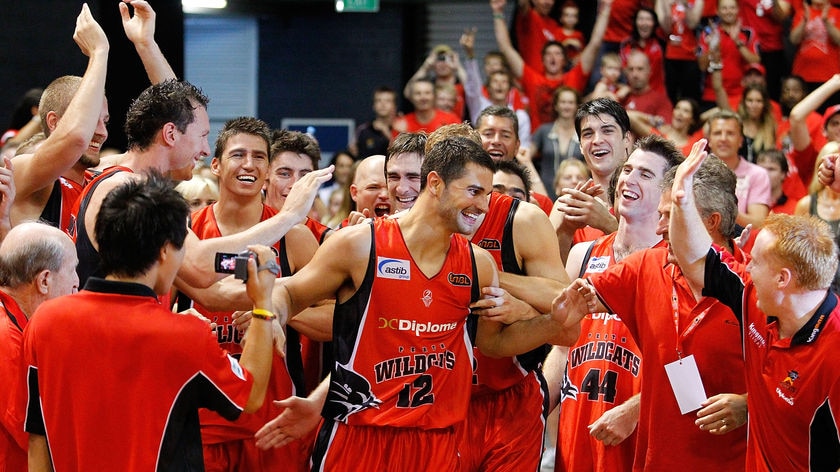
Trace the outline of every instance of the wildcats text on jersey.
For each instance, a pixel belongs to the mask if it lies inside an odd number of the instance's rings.
[[[436,367],[451,370],[454,368],[456,357],[454,352],[446,350],[441,352],[431,353],[415,354],[411,356],[402,356],[386,360],[382,362],[375,364],[374,369],[377,383],[392,379],[426,372],[429,368]]]
[[[585,362],[592,360],[600,360],[605,359],[626,370],[636,377],[639,373],[639,370],[641,362],[641,358],[632,352],[613,342],[609,341],[595,341],[589,342],[570,351],[568,357],[569,367],[575,367]]]

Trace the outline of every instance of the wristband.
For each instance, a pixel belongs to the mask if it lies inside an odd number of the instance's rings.
[[[267,270],[276,276],[280,274],[280,268],[274,259],[275,258],[270,258],[267,262],[257,268],[257,271]]]
[[[255,318],[265,320],[272,320],[276,318],[275,314],[268,310],[257,308],[252,309],[252,317]]]
[[[505,15],[502,13],[493,13],[493,18],[496,19],[500,19],[504,20],[505,19]]]

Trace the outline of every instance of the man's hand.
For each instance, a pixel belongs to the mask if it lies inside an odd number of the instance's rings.
[[[535,309],[525,302],[511,295],[504,289],[497,287],[484,287],[482,291],[483,298],[470,305],[472,312],[489,320],[505,324],[511,324],[517,321],[531,319],[541,315]]]
[[[109,42],[104,32],[98,23],[94,20],[87,4],[83,4],[81,12],[77,18],[75,31],[73,37],[83,54],[90,57],[98,53],[107,53],[109,49]]]
[[[818,174],[818,178],[821,183],[835,192],[840,192],[840,166],[837,165],[837,160],[840,154],[829,154],[824,157],[819,165]]]
[[[706,431],[712,434],[720,435],[728,433],[744,425],[747,421],[747,406],[746,395],[728,394],[719,394],[709,398],[702,403],[702,407],[697,413],[698,418],[695,423],[701,430]]]
[[[4,165],[0,170],[0,242],[11,229],[10,211],[15,199],[16,194],[12,164],[10,157],[3,157]]]
[[[639,417],[639,398],[637,396],[607,411],[597,420],[588,427],[591,435],[596,439],[608,446],[615,446],[619,444],[632,434],[637,425]]]
[[[149,44],[154,42],[155,24],[156,14],[147,1],[143,0],[123,0],[119,5],[119,9],[125,33],[129,40],[136,45],[141,44]],[[130,4],[134,11],[133,17],[130,13]]]
[[[562,222],[566,230],[572,230],[581,228],[587,225],[601,230],[607,233],[614,231],[617,227],[617,220],[610,212],[606,202],[598,197],[604,190],[591,179],[578,185],[574,188],[562,188],[562,194],[557,200],[554,206],[555,210],[562,212],[564,216]]]
[[[274,401],[272,405],[286,409],[278,416],[264,425],[255,435],[257,447],[264,450],[281,447],[302,438],[316,428],[320,420],[321,404],[310,399],[293,396],[281,401]]]
[[[506,0],[490,0],[491,11],[492,10],[494,14],[500,14],[498,13],[504,14],[504,9],[506,5]]]
[[[256,308],[266,309],[273,312],[271,296],[277,274],[268,269],[267,263],[271,262],[275,262],[275,256],[270,247],[259,245],[250,245],[247,249],[255,253],[256,258],[252,257],[248,259],[248,279],[246,283],[246,292],[249,298],[253,301]],[[256,261],[259,261],[259,268]]]
[[[677,205],[682,207],[689,195],[693,195],[693,177],[701,165],[708,155],[706,149],[707,139],[700,139],[693,145],[690,153],[686,159],[678,166],[675,177],[672,189],[672,201]]]
[[[282,207],[282,212],[297,215],[297,221],[303,222],[311,209],[321,184],[328,181],[331,177],[335,166],[331,165],[326,168],[312,171],[307,174],[299,180],[295,182]]]
[[[460,44],[464,50],[468,59],[474,59],[474,54],[475,36],[478,28],[473,27],[469,29],[465,29],[463,33],[460,38]]]
[[[567,328],[579,323],[582,318],[588,313],[595,311],[597,304],[597,297],[594,288],[584,279],[579,278],[574,281],[557,296],[552,303],[552,316],[555,321],[560,323],[563,327]]]

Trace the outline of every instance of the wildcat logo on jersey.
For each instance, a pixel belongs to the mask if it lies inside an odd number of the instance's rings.
[[[337,363],[335,369],[332,373],[330,387],[324,410],[324,416],[339,421],[346,421],[349,416],[353,414],[368,408],[378,408],[382,402],[372,393],[369,381],[364,377],[353,371],[344,365]]]
[[[600,273],[605,271],[609,264],[610,260],[610,256],[591,257],[588,263],[586,272],[595,273]]]
[[[428,290],[424,290],[423,295],[421,298],[421,300],[424,304],[426,308],[429,308],[433,300],[432,299],[432,294],[431,290],[426,289]]]
[[[381,256],[377,258],[377,277],[401,280],[410,280],[410,262],[406,260],[389,258]]]
[[[457,286],[471,286],[471,281],[470,277],[465,274],[456,274],[450,272],[448,275],[448,280],[450,284]]]
[[[477,245],[482,248],[486,250],[497,250],[495,251],[501,250],[501,246],[500,241],[494,239],[484,238]]]
[[[797,390],[794,384],[800,374],[794,370],[790,370],[787,375],[779,384],[776,389],[777,396],[790,405],[794,405],[794,396]]]

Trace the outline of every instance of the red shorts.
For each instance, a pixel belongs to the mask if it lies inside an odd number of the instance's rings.
[[[382,426],[351,426],[331,420],[325,420],[319,433],[313,454],[313,471],[345,472],[372,471],[394,472],[415,471],[456,472],[460,471],[454,428],[435,429],[401,428]]]
[[[291,443],[283,447],[267,450],[261,450],[256,447],[254,439],[225,441],[221,443],[203,444],[205,472],[252,472],[273,471],[306,472],[310,470],[310,458],[315,436],[315,431],[308,437]]]
[[[458,427],[459,445],[463,471],[474,472],[491,470],[495,472],[516,471],[539,471],[542,454],[548,396],[545,382],[540,371],[532,371],[518,383],[504,390],[473,396],[470,401],[468,415],[463,427]]]

